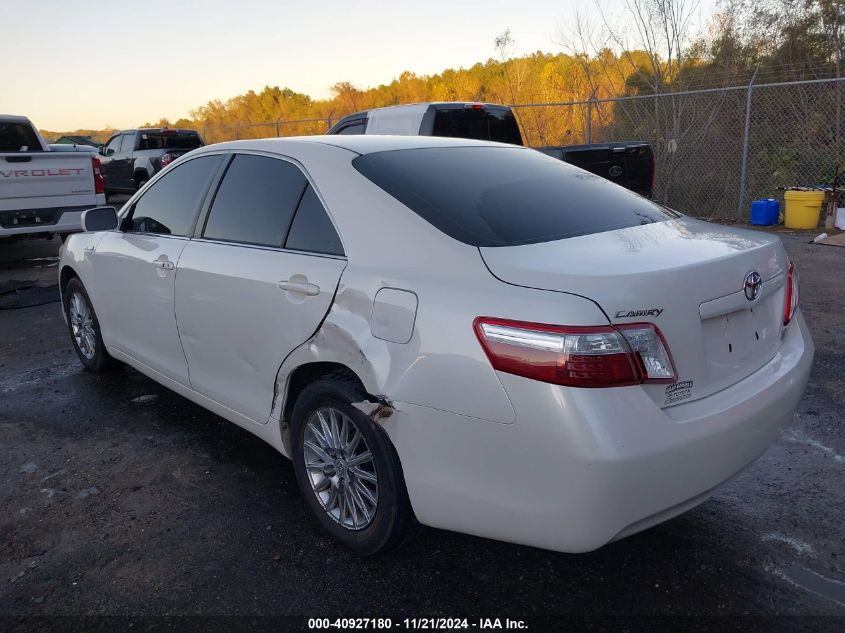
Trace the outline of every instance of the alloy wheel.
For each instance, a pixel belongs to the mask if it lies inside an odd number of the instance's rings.
[[[96,352],[96,335],[94,329],[94,324],[92,314],[84,297],[79,292],[75,292],[70,296],[69,307],[69,320],[74,340],[80,352],[85,358],[89,360],[93,359]]]
[[[375,516],[378,503],[378,479],[374,459],[363,433],[349,416],[334,407],[324,405],[309,416],[303,436],[303,453],[307,475],[313,491],[324,510],[336,522],[350,530],[362,530],[371,524]]]

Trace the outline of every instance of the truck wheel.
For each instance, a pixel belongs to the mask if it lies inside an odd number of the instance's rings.
[[[349,548],[361,554],[372,555],[396,549],[412,538],[419,528],[411,508],[398,455],[385,432],[367,415],[351,404],[368,401],[367,396],[353,378],[341,373],[332,373],[307,386],[296,399],[291,418],[292,456],[296,478],[301,494],[323,529]]]
[[[66,319],[73,346],[82,364],[86,370],[96,373],[104,372],[112,367],[117,363],[108,353],[103,343],[99,323],[89,298],[82,283],[77,278],[73,278],[68,281],[62,294]]]

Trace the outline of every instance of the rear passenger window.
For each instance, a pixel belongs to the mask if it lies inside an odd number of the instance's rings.
[[[298,167],[287,161],[259,156],[241,154],[235,156],[228,168],[211,207],[203,235],[204,238],[259,245],[281,247],[295,210],[307,183],[305,176]]]
[[[285,246],[290,249],[334,255],[344,255],[339,237],[332,224],[313,187],[309,184],[307,188],[294,218]]]
[[[0,122],[0,152],[41,151],[42,147],[32,127],[27,123],[12,121]]]
[[[168,173],[154,183],[134,206],[129,219],[128,232],[149,233],[167,235],[186,236],[192,233],[196,215],[205,193],[222,160],[222,155],[212,155],[191,160],[176,166]]]

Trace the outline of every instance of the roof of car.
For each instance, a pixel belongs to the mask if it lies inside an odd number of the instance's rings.
[[[440,107],[453,107],[458,108],[465,107],[470,105],[506,109],[510,109],[510,106],[503,104],[473,101],[431,101],[427,102],[415,102],[381,107],[358,111],[343,116],[341,120],[363,116],[373,112],[410,108],[422,106],[427,107],[431,106]]]
[[[18,115],[0,114],[0,120],[8,122],[29,122],[29,119],[27,117]]]
[[[157,128],[136,128],[121,130],[120,133],[134,132],[151,133],[171,132],[172,133],[184,133],[195,134],[196,130],[185,128],[163,128],[159,127]]]
[[[321,135],[293,137],[254,139],[227,142],[204,146],[203,151],[212,151],[216,149],[243,149],[282,153],[288,148],[292,149],[301,144],[321,144],[341,148],[360,154],[365,154],[384,151],[436,147],[492,146],[513,148],[518,146],[479,140],[443,137],[384,135]]]

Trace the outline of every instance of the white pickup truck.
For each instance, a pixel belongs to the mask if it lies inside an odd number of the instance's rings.
[[[105,191],[99,159],[89,151],[55,151],[50,149],[33,124],[26,117],[5,115],[0,115],[0,238],[63,235],[81,231],[81,215],[84,210],[105,204]]]

